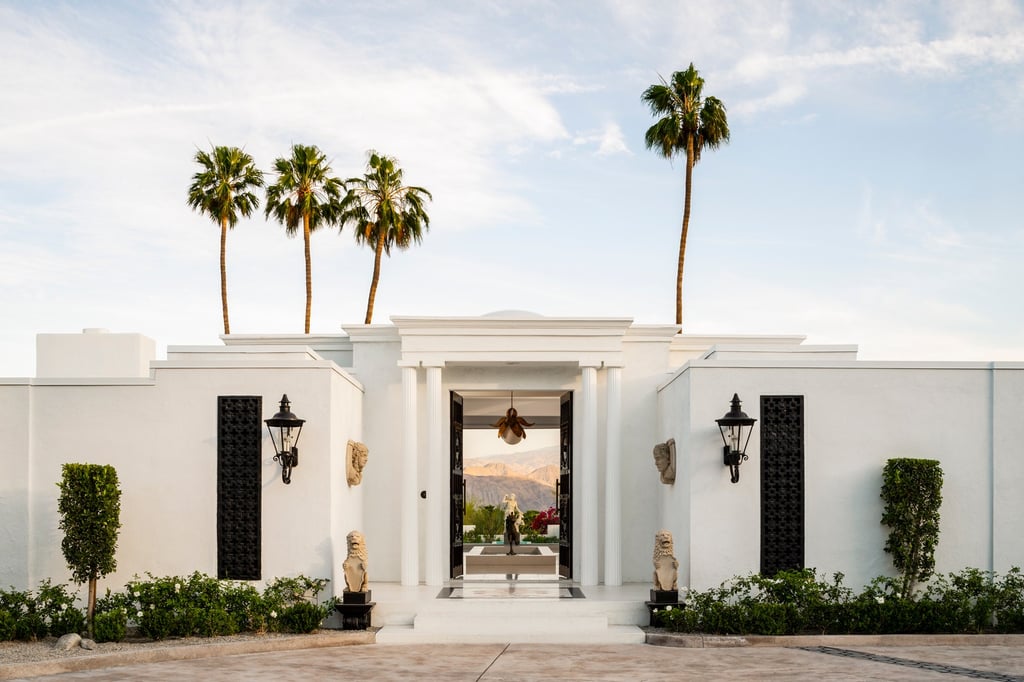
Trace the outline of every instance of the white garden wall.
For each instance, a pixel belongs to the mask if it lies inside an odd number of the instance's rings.
[[[14,550],[25,544],[28,551],[3,554],[27,556],[26,570],[4,566],[3,577],[24,588],[50,576],[59,581],[69,575],[61,551],[56,505],[63,462],[109,463],[117,469],[122,490],[121,529],[118,546],[118,569],[104,583],[116,588],[137,574],[217,573],[217,396],[262,395],[263,419],[275,414],[282,393],[289,394],[294,412],[307,421],[299,442],[300,464],[294,471],[291,485],[283,485],[268,434],[263,429],[262,570],[263,579],[300,574],[339,579],[334,567],[338,552],[344,557],[345,533],[362,525],[362,508],[358,490],[347,487],[344,461],[346,440],[361,438],[361,386],[332,364],[307,354],[277,355],[275,360],[245,358],[236,353],[197,353],[171,348],[168,362],[155,362],[151,379],[38,379],[23,387],[0,386],[0,404],[16,402],[25,394],[32,413],[22,420],[3,420],[2,430],[28,426],[22,448],[4,451],[4,469],[28,473],[20,492],[27,500],[3,500],[4,526],[16,529],[9,545]]]
[[[893,456],[939,459],[945,474],[940,542],[936,556],[938,571],[953,571],[969,566],[985,569],[1024,565],[1024,545],[1005,519],[1020,518],[1021,505],[1002,482],[993,498],[993,462],[1007,472],[1009,485],[1020,482],[1019,447],[1022,433],[1012,414],[1019,414],[1024,366],[1006,364],[997,368],[987,364],[851,363],[801,365],[695,360],[662,388],[663,436],[684,433],[681,461],[688,462],[673,488],[662,492],[669,528],[689,538],[684,549],[691,585],[702,589],[733,575],[757,571],[760,565],[759,431],[757,425],[747,453],[752,458],[741,467],[741,481],[733,486],[721,459],[722,443],[715,420],[726,412],[733,392],[740,394],[745,412],[758,418],[760,395],[803,395],[805,399],[805,564],[825,572],[844,571],[849,584],[859,587],[875,575],[893,572],[883,548],[888,529],[881,525],[881,468]]]

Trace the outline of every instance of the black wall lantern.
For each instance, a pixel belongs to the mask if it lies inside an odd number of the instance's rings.
[[[741,402],[735,393],[731,402],[731,410],[721,418],[716,420],[724,442],[724,464],[730,468],[731,478],[731,483],[737,483],[739,479],[739,467],[742,461],[749,459],[745,453],[752,431],[752,427],[756,420],[750,417],[740,409]],[[744,427],[746,431],[746,436],[744,440]]]
[[[290,484],[291,478],[291,469],[298,466],[298,451],[296,445],[305,420],[297,418],[290,410],[290,401],[285,393],[280,402],[279,412],[269,419],[265,420],[272,439],[276,453],[273,459],[282,465],[282,479],[285,484]]]

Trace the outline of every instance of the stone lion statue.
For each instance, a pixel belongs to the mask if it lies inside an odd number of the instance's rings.
[[[678,562],[674,556],[674,546],[673,537],[670,531],[662,529],[656,533],[653,555],[654,572],[653,577],[654,589],[665,591],[678,589]]]
[[[356,592],[366,592],[368,585],[368,564],[366,544],[363,534],[354,530],[347,535],[348,556],[343,563],[343,569],[347,591]]]
[[[659,443],[654,446],[653,453],[656,466],[660,474],[660,481],[665,484],[670,484],[674,483],[676,476],[675,447],[675,443],[674,439],[670,439],[664,443]]]
[[[362,443],[349,440],[347,444],[346,469],[348,486],[354,486],[361,483],[363,471],[368,459],[368,449],[366,445]]]

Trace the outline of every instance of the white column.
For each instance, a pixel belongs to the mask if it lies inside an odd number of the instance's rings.
[[[597,443],[597,368],[584,366],[582,370],[582,410],[580,462],[574,465],[581,473],[580,532],[574,542],[580,549],[580,583],[584,586],[598,585],[598,468]]]
[[[427,366],[426,370],[427,468],[428,475],[427,496],[427,550],[425,570],[425,581],[427,585],[442,586],[449,570],[447,561],[449,554],[448,500],[449,492],[445,483],[449,467],[447,458],[443,457],[443,399],[441,387],[442,371],[441,366]]]
[[[419,584],[418,567],[419,562],[418,539],[417,446],[417,368],[413,366],[402,366],[403,410],[402,414],[403,434],[402,466],[400,495],[401,521],[400,537],[401,547],[401,585],[406,586],[414,586]]]
[[[607,403],[605,489],[605,545],[604,584],[608,586],[620,586],[622,581],[621,496],[621,367],[609,367],[607,371],[606,386]]]

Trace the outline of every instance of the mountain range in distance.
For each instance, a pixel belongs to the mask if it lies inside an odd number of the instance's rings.
[[[515,495],[521,510],[544,510],[555,504],[554,492],[559,473],[557,445],[512,454],[494,455],[465,459],[464,466],[467,498],[477,504],[500,506],[504,495],[511,493]]]

